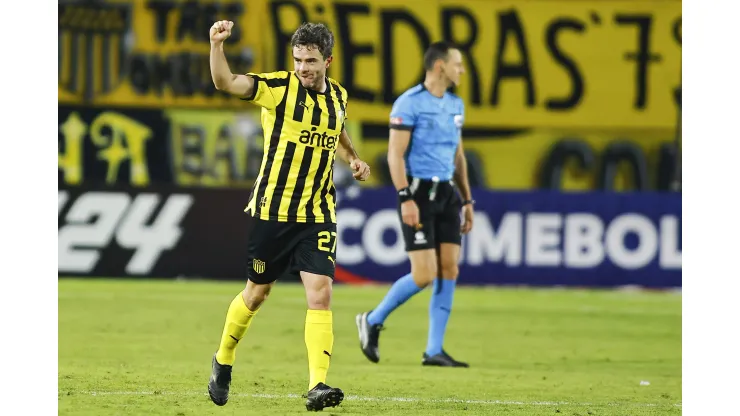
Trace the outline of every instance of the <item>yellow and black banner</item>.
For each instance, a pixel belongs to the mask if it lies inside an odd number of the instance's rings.
[[[151,109],[120,107],[97,108],[82,106],[59,105],[58,162],[59,184],[71,186],[88,182],[109,185],[129,185],[141,187],[171,182],[181,187],[232,187],[250,189],[259,172],[264,144],[259,110],[207,110],[183,108]],[[355,148],[360,152],[364,151],[356,121],[348,121],[347,129],[355,139]]]
[[[232,19],[236,24],[225,50],[232,72],[243,73],[262,67],[262,31],[260,21],[264,13],[250,1],[188,1],[110,0],[91,2],[59,0],[59,27],[58,98],[60,104],[90,104],[98,106],[125,106],[148,107],[178,106],[189,107],[219,107],[237,101],[215,90],[209,68],[209,29],[215,20]]]
[[[463,134],[470,157],[478,162],[478,184],[499,189],[527,189],[557,186],[570,190],[605,189],[664,189],[675,168],[675,146],[671,148],[680,114],[681,70],[681,2],[677,0],[539,0],[517,1],[485,0],[196,0],[104,0],[91,2],[59,1],[59,50],[60,184],[76,184],[90,180],[146,186],[163,181],[185,186],[251,187],[263,150],[258,108],[215,90],[210,76],[208,31],[214,20],[229,19],[236,23],[225,49],[232,73],[293,69],[289,39],[303,21],[325,22],[335,35],[334,59],[328,72],[348,89],[353,118],[348,128],[363,157],[377,169],[366,187],[388,184],[384,166],[388,116],[395,97],[423,79],[422,53],[431,42],[447,38],[460,46],[467,72],[456,91],[466,102],[466,119]]]
[[[596,2],[573,0],[488,1],[482,0],[341,0],[282,1],[272,0],[227,1],[105,1],[90,3],[60,1],[59,28],[59,103],[129,106],[244,107],[244,103],[214,91],[208,65],[208,29],[215,19],[235,20],[234,33],[225,45],[232,72],[291,70],[290,37],[302,20],[324,22],[334,31],[336,42],[330,73],[348,89],[354,116],[363,122],[386,122],[393,99],[423,78],[422,58],[424,50],[432,41],[448,38],[461,46],[467,71],[457,92],[466,102],[466,126],[496,125],[526,127],[611,127],[672,128],[676,121],[676,97],[681,78],[681,2],[677,0],[607,0]]]
[[[451,40],[461,46],[467,71],[457,92],[466,102],[466,125],[480,126],[493,124],[525,127],[636,127],[657,128],[674,126],[676,119],[675,90],[680,87],[681,39],[681,2],[661,0],[617,1],[545,0],[517,1],[449,0],[392,0],[356,1],[271,2],[266,51],[283,52],[265,62],[270,67],[283,67],[290,64],[288,47],[291,32],[301,20],[326,21],[337,36],[336,60],[331,72],[347,89],[356,112],[366,121],[386,121],[390,106],[398,95],[423,78],[422,56],[429,43],[441,39]]]
[[[258,111],[221,111],[182,109],[136,109],[111,107],[102,109],[59,105],[59,145],[58,164],[60,185],[80,185],[87,182],[110,185],[129,185],[141,187],[171,182],[183,187],[234,187],[250,189],[257,175],[263,150],[262,130]]]

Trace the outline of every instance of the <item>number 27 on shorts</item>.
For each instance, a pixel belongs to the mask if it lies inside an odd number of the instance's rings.
[[[335,253],[337,241],[336,236],[336,232],[320,231],[318,234],[319,239],[318,242],[318,248],[319,250],[328,252]]]

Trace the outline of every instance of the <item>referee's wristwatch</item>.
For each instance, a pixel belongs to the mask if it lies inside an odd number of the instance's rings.
[[[475,204],[475,200],[470,199],[468,200],[463,200],[462,202],[462,206],[469,205],[467,204],[473,205]]]

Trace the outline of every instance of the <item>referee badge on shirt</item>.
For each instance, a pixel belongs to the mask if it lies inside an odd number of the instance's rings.
[[[456,126],[456,127],[460,128],[463,126],[464,116],[461,114],[457,114],[455,115],[454,116],[454,122]]]

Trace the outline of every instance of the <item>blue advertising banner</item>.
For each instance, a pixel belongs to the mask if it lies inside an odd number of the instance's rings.
[[[464,237],[461,251],[459,283],[464,284],[481,284],[605,287],[636,285],[653,288],[682,287],[681,260],[681,193],[612,193],[502,192],[475,190],[474,196],[476,200],[473,230]],[[391,282],[409,272],[410,268],[400,231],[400,220],[397,214],[395,191],[389,188],[368,190],[352,188],[340,192],[338,210],[337,280],[351,283],[374,282]]]

